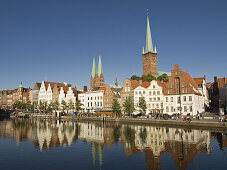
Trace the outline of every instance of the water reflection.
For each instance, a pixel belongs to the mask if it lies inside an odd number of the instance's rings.
[[[121,143],[124,148],[124,152],[127,157],[140,152],[145,152],[146,169],[161,169],[161,155],[165,153],[170,153],[177,169],[186,169],[188,165],[192,163],[192,162],[199,152],[203,152],[209,154],[211,153],[211,140],[215,139],[219,142],[220,150],[227,146],[227,136],[220,132],[211,132],[207,130],[186,129],[150,126],[121,124],[122,125],[114,124],[105,124],[98,122],[77,122],[63,121],[39,120],[17,119],[12,119],[14,120],[0,121],[0,138],[14,138],[19,146],[23,140],[28,140],[32,141],[33,146],[40,149],[41,153],[44,149],[49,149],[61,146],[62,147],[68,147],[78,140],[85,142],[90,142],[93,161],[93,166],[97,159],[101,168],[103,161],[104,144],[110,149],[112,144]]]

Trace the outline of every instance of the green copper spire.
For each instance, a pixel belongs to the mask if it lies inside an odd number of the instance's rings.
[[[146,53],[151,52],[153,53],[153,45],[152,40],[150,27],[148,15],[147,18],[147,25],[146,40]]]
[[[92,74],[92,78],[94,78],[96,74],[96,70],[95,59],[93,57],[93,61]]]
[[[99,77],[102,73],[103,74],[102,66],[101,61],[101,56],[99,56],[98,70],[98,75]]]
[[[22,81],[19,86],[19,88],[23,88],[23,86]]]

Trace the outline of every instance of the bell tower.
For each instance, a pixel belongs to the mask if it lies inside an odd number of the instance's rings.
[[[147,22],[146,43],[146,47],[145,51],[143,47],[143,51],[142,53],[143,61],[143,75],[152,74],[157,74],[157,50],[155,45],[155,48],[153,48],[153,45],[152,40],[150,27],[148,15],[147,17]]]

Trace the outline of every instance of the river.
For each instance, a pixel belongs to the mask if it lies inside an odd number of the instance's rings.
[[[227,131],[213,131],[201,129],[180,128],[156,126],[121,124],[94,122],[81,122],[61,121],[47,120],[25,119],[8,119],[0,121],[0,170],[9,169],[27,169],[31,170],[38,169],[102,169],[107,170],[114,169],[118,170],[123,169],[131,169],[129,170],[140,169],[154,170],[161,169],[177,169],[181,170],[186,169],[227,169]]]

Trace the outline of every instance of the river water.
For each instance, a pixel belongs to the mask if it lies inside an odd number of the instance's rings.
[[[16,119],[0,120],[0,170],[9,169],[27,169],[31,170],[38,169],[102,169],[109,170],[114,169],[118,170],[123,169],[145,169],[149,170],[158,169],[206,169],[212,169],[216,170],[221,169],[227,169],[227,132],[223,131],[218,132],[198,129],[164,127],[139,125],[121,124],[112,124],[97,122],[78,122],[64,121],[42,120]]]

